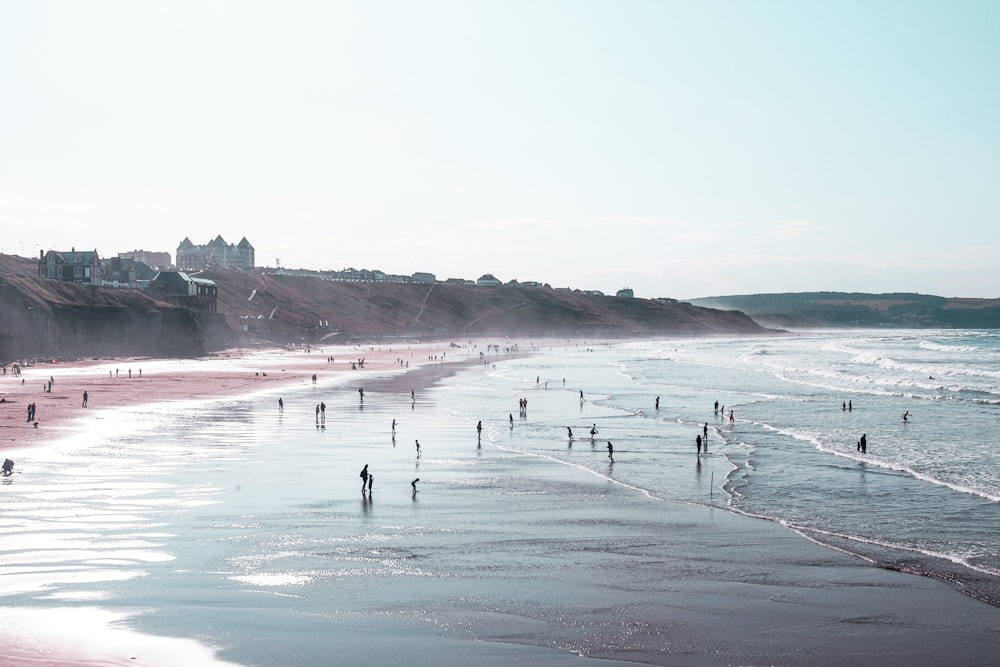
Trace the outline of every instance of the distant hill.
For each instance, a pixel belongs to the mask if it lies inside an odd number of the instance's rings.
[[[706,307],[737,310],[748,314],[763,326],[784,328],[807,327],[889,327],[912,328],[1000,328],[1000,299],[952,298],[912,293],[890,293],[878,294],[835,292],[793,293],[721,296],[692,299],[690,303]]]
[[[163,303],[138,290],[88,287],[38,277],[36,260],[0,254],[0,361],[37,357],[126,356],[198,356],[217,348],[241,344],[287,344],[427,338],[463,338],[477,336],[522,336],[609,337],[665,335],[758,334],[769,332],[743,313],[705,308],[685,303],[591,295],[575,291],[513,285],[491,287],[442,284],[413,284],[362,282],[335,282],[316,277],[228,272],[202,272],[197,276],[214,280],[218,287],[218,313],[199,311]]]

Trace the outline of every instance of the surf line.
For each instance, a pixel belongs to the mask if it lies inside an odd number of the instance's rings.
[[[568,467],[572,467],[624,488],[638,492],[650,499],[665,502],[675,502],[654,494],[648,490],[624,482],[613,478],[580,464],[568,462],[549,455],[531,452],[507,447],[493,443],[489,444],[499,450],[507,453],[531,456],[548,460]]]

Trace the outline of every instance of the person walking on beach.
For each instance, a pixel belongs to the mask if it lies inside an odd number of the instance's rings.
[[[514,424],[512,414],[513,413],[509,413],[509,420],[510,428],[512,429]]]
[[[415,479],[411,481],[412,494],[414,498],[415,498],[417,491],[416,483],[421,480],[419,478],[415,478]]]
[[[363,494],[364,492],[369,480],[368,465],[366,463],[360,473],[360,476],[362,480],[362,485],[361,490]]]
[[[655,409],[658,410],[659,410],[660,404],[660,398],[658,395],[655,400]]]
[[[283,404],[283,399],[279,397],[278,402],[278,404],[279,414],[283,414],[284,407]]]
[[[696,438],[696,443],[697,453],[700,457],[702,446],[702,439],[701,435],[697,435]]]
[[[708,426],[707,422],[705,422],[703,428],[703,435],[707,447]]]
[[[609,440],[607,443],[608,457],[612,462],[614,461],[613,456],[613,446],[612,444]]]
[[[596,428],[596,424],[592,424],[592,429],[591,427],[590,433],[591,439],[595,439],[593,438],[598,434],[598,430]]]
[[[360,402],[363,403],[364,397],[364,390],[363,388],[359,388],[359,392]]]
[[[417,459],[421,456],[421,449],[420,445],[419,440],[415,440],[416,452]]]
[[[318,424],[319,420],[320,407],[318,403],[315,408],[315,413],[316,421]]]
[[[392,434],[395,435],[396,431],[396,420],[394,419],[393,418],[391,427],[392,431]]]
[[[477,429],[477,436],[480,440],[481,439],[482,425],[481,419],[477,424],[476,431]]]
[[[83,392],[82,403],[82,407],[86,408],[88,403],[88,393],[86,390]]]

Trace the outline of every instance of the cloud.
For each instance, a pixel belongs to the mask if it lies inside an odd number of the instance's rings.
[[[480,222],[478,226],[485,229],[505,231],[516,230],[520,230],[528,228],[556,228],[562,226],[562,220],[558,218],[549,218],[524,216],[522,217],[511,217],[499,219],[491,222]]]
[[[591,218],[591,222],[602,224],[646,226],[679,225],[685,222],[674,218],[647,216],[606,216]]]
[[[775,239],[784,240],[790,240],[805,235],[815,233],[821,229],[819,225],[803,218],[776,222],[768,232],[768,235]]]

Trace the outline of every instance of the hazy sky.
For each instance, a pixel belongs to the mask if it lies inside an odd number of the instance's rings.
[[[258,265],[324,269],[367,268],[393,273],[433,272],[438,278],[494,276],[612,293],[627,285],[642,297],[823,290],[923,292],[948,296],[1000,296],[1000,1],[956,1],[519,1],[115,2],[0,0],[0,251],[37,256],[39,250],[97,249],[104,257],[138,248],[172,253],[185,237],[200,245],[220,234],[233,244],[245,236],[255,247]]]

